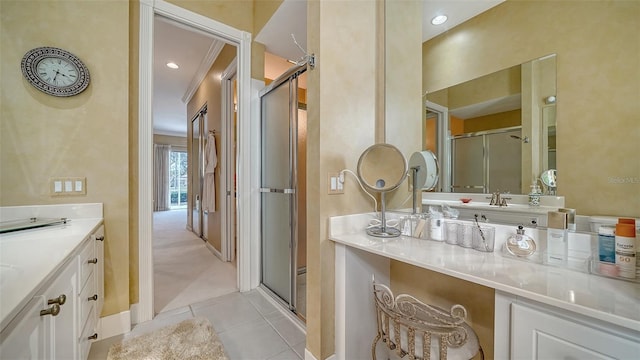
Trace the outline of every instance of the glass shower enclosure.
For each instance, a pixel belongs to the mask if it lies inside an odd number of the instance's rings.
[[[261,287],[265,289],[291,311],[299,315],[298,306],[298,291],[297,280],[298,268],[299,222],[300,216],[298,186],[299,176],[298,125],[298,77],[306,70],[306,66],[296,66],[285,73],[260,92],[261,112],[261,233]]]

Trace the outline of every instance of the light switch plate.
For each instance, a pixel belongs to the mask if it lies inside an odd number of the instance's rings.
[[[340,180],[340,178],[339,173],[329,173],[328,176],[328,194],[332,195],[337,194],[344,194],[344,189],[343,184]]]
[[[58,197],[62,196],[69,196],[86,195],[86,178],[82,177],[57,177],[49,179],[49,195]]]

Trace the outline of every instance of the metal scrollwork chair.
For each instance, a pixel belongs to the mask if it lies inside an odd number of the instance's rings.
[[[392,291],[386,286],[378,283],[373,280],[373,293],[376,307],[377,325],[377,334],[372,345],[372,358],[376,360],[376,347],[380,339],[400,358],[408,355],[408,359],[426,360],[435,359],[445,360],[450,359],[471,359],[479,353],[484,360],[484,355],[477,336],[471,327],[466,324],[465,320],[467,313],[465,308],[461,305],[453,305],[449,311],[424,303],[410,295],[402,294],[394,298]]]

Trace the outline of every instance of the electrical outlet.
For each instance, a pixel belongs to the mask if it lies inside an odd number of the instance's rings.
[[[343,185],[344,177],[342,177],[342,181],[341,182],[341,177],[339,173],[329,173],[328,176],[328,194],[332,195],[333,194],[344,194],[344,189]]]

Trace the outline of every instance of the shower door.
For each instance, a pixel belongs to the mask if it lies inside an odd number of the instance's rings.
[[[521,192],[521,150],[522,143],[519,139],[521,135],[521,129],[510,129],[508,130],[495,130],[457,136],[453,137],[451,144],[452,148],[452,192],[479,193],[486,193],[498,191],[505,193],[512,193],[516,194]]]
[[[296,312],[296,288],[298,233],[298,192],[297,182],[298,144],[297,140],[298,132],[298,75],[304,71],[307,67],[296,67],[286,73],[260,92],[261,104],[261,240],[262,263],[261,284],[283,301],[291,311]]]

